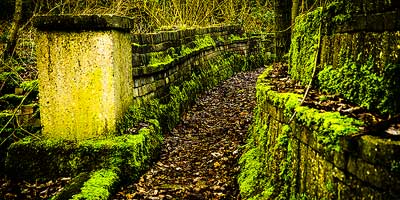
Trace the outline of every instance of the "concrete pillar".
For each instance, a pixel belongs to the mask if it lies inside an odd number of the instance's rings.
[[[107,15],[81,15],[77,16],[67,15],[59,16],[37,16],[34,20],[34,25],[38,29],[37,50],[37,64],[39,75],[40,116],[43,128],[43,135],[49,138],[60,138],[70,140],[78,140],[98,137],[112,134],[116,128],[116,124],[121,118],[124,112],[132,102],[132,90],[133,86],[132,71],[132,52],[130,30],[132,23],[129,18]]]

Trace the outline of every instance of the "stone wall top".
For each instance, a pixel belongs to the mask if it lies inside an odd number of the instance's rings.
[[[52,30],[66,31],[83,30],[118,30],[126,32],[130,32],[133,26],[132,18],[113,15],[38,15],[33,18],[33,25],[38,29],[51,31]]]
[[[398,20],[400,17],[400,10],[396,10],[394,11],[390,11],[383,13],[375,13],[366,15],[366,14],[357,15],[353,15],[350,20],[336,26],[333,33],[345,33],[365,31],[368,32],[373,32],[396,31],[400,31],[400,21]]]
[[[198,28],[190,28],[179,30],[159,31],[161,32],[142,34],[133,34],[132,38],[132,42],[140,45],[151,44],[159,44],[164,42],[173,41],[179,40],[184,38],[193,37],[196,35],[201,35],[214,33],[221,32],[225,32],[228,34],[238,34],[242,31],[242,27],[239,25],[217,25],[215,26],[206,27]]]

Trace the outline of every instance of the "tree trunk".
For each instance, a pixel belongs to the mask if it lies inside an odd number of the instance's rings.
[[[13,19],[12,24],[7,40],[6,47],[3,53],[3,58],[5,58],[5,59],[11,56],[14,52],[17,41],[18,30],[19,30],[21,18],[22,18],[22,6],[23,0],[16,0],[15,5],[15,11]]]
[[[300,12],[303,13],[305,12],[305,3],[306,5],[305,1],[307,0],[302,0],[301,3],[301,5]]]
[[[293,1],[292,5],[291,14],[291,21],[292,27],[295,23],[295,19],[298,15],[299,11],[299,0],[291,0]]]
[[[278,58],[278,59],[282,59],[283,56],[289,51],[291,39],[291,0],[274,0],[275,20],[275,29],[276,35],[275,42],[276,54]]]

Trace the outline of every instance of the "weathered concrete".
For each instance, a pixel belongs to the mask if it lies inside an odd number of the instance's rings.
[[[71,20],[78,23],[86,18],[50,18],[50,22],[41,17],[37,18],[36,23],[39,28],[37,55],[37,65],[39,73],[39,84],[41,112],[41,120],[43,127],[43,135],[49,138],[61,138],[75,140],[97,137],[111,133],[115,130],[116,124],[132,101],[132,53],[129,33],[111,29],[117,28],[119,23],[115,23],[115,17],[106,16],[105,20],[99,16],[94,17],[89,17],[87,22],[100,22],[98,23],[86,24],[84,28],[106,28],[111,30],[83,31],[58,31],[62,26],[70,27]],[[114,19],[108,23],[109,18]],[[126,23],[121,28],[125,28]]]

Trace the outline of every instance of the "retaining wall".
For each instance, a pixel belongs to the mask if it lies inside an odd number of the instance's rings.
[[[369,0],[352,2],[338,1],[318,10],[297,17],[293,32],[290,54],[290,73],[294,79],[300,80],[305,85],[309,83],[315,63],[318,63],[315,85],[326,92],[342,94],[345,98],[374,112],[384,115],[394,115],[400,113],[400,105],[398,101],[400,93],[400,89],[396,86],[399,81],[400,67],[400,23],[399,19],[400,13],[400,6],[398,2],[392,1],[381,2]]]
[[[385,130],[362,132],[360,127],[374,122],[370,120],[365,122],[343,116],[336,112],[322,111],[299,105],[303,95],[273,91],[269,82],[272,78],[267,70],[259,79],[257,85],[257,104],[255,121],[251,130],[245,152],[240,161],[242,166],[239,181],[242,197],[248,199],[400,199],[399,186],[400,179],[399,162],[400,144],[397,137],[388,135]],[[306,86],[313,78],[313,87],[331,94],[335,94],[384,118],[398,115],[400,109],[399,105],[400,44],[399,3],[392,1],[338,1],[296,18],[296,23],[293,28],[288,72],[292,78]],[[288,124],[295,111],[297,113],[292,122]],[[314,77],[314,67],[316,72]]]
[[[271,89],[269,70],[257,79],[257,106],[255,112],[255,121],[249,133],[249,139],[246,145],[246,151],[242,157],[240,162],[242,169],[239,177],[239,181],[242,197],[246,199],[287,199],[292,198],[299,199],[303,198],[310,199],[396,199],[400,198],[399,188],[400,178],[399,162],[400,142],[381,137],[379,132],[374,135],[362,135],[359,127],[364,124],[360,121],[343,116],[336,112],[322,112],[316,109],[300,106],[301,95],[290,93],[280,93]],[[288,123],[295,110],[297,113],[292,123]]]
[[[132,38],[133,46],[133,62],[134,96],[135,102],[145,101],[148,99],[164,97],[168,92],[169,86],[181,84],[183,80],[188,80],[192,73],[198,73],[212,60],[220,56],[224,57],[229,54],[240,54],[249,57],[258,53],[271,54],[272,47],[271,45],[272,35],[262,37],[245,38],[241,38],[241,28],[238,26],[217,26],[215,27],[190,29],[147,34],[134,34]]]

